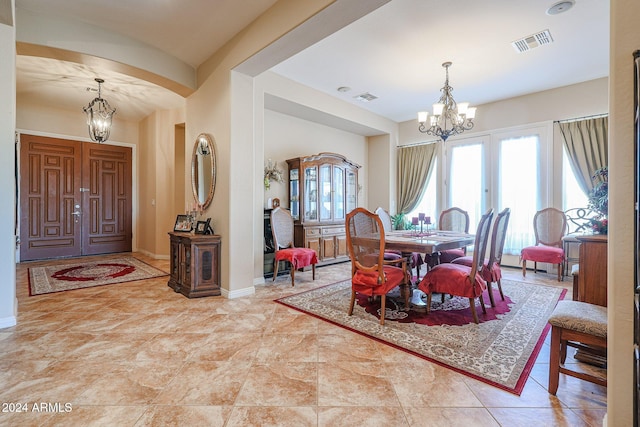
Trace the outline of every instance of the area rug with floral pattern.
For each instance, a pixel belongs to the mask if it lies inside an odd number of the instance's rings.
[[[169,274],[131,256],[124,256],[98,261],[84,262],[78,258],[72,263],[63,265],[41,266],[28,268],[29,290],[31,296],[98,286],[140,280],[168,275]]]
[[[350,281],[344,281],[278,299],[277,302],[426,359],[515,394],[520,395],[549,330],[548,319],[559,300],[564,297],[566,290],[556,287],[503,279],[502,285],[505,301],[494,288],[495,308],[490,307],[488,292],[483,295],[487,313],[483,314],[477,298],[476,302],[480,323],[475,325],[470,313],[468,298],[447,296],[443,304],[440,295],[434,295],[430,314],[423,307],[404,311],[402,300],[398,292],[387,297],[385,325],[379,323],[380,302],[359,296],[352,316],[348,315],[351,290]]]

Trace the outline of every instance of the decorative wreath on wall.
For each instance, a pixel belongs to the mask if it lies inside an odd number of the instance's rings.
[[[264,183],[265,189],[269,189],[272,181],[282,183],[284,180],[283,171],[277,168],[277,161],[275,164],[270,158],[267,164],[264,169]]]

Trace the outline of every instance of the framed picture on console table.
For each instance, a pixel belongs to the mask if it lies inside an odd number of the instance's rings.
[[[192,226],[190,218],[188,215],[177,215],[177,217],[174,225],[174,229],[173,231],[185,232],[189,232],[192,230]]]
[[[205,221],[197,221],[195,229],[195,233],[198,234],[208,234],[209,228],[210,218],[206,218],[208,219]]]

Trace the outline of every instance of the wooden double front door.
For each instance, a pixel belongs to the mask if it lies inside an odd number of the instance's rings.
[[[28,135],[22,134],[20,141],[20,261],[131,251],[132,225],[132,148]]]

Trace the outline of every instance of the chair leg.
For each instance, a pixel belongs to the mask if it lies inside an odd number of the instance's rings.
[[[273,281],[275,281],[277,277],[278,269],[279,265],[279,261],[275,260],[274,261],[274,268]]]
[[[561,332],[560,328],[552,326],[549,370],[549,381],[548,390],[550,394],[555,395],[558,389],[561,352]]]
[[[384,325],[385,316],[386,304],[386,295],[382,294],[384,295],[381,295],[381,303],[380,320],[380,324],[383,325]]]
[[[526,277],[526,262],[527,264],[526,260],[522,260],[522,271],[523,277]]]
[[[470,303],[470,307],[474,321],[477,324],[479,324],[479,322],[475,305],[475,299],[473,298],[469,298]]]
[[[562,264],[558,264],[558,281],[562,281],[563,271],[563,269]]]
[[[401,295],[404,299],[405,305],[405,310],[410,310],[410,306],[409,301],[410,299],[411,289],[409,284],[405,283],[400,285]]]
[[[565,340],[560,339],[560,348],[559,352],[560,356],[560,363],[564,364],[566,360],[568,346],[567,345],[567,341]]]
[[[349,311],[348,314],[350,316],[353,314],[354,306],[355,305],[356,293],[353,289],[352,291],[350,305]]]
[[[534,274],[537,274],[537,261],[534,261]]]
[[[292,287],[294,286],[295,274],[295,269],[292,263],[291,268],[291,283]]]
[[[426,309],[426,313],[429,314],[430,312],[432,296],[432,293],[428,293],[430,294],[427,294],[427,300]]]
[[[315,280],[316,269],[316,265],[314,264],[312,264],[312,280]]]
[[[492,282],[488,281],[487,282],[487,289],[490,301],[490,305],[495,308],[495,303],[492,288]],[[482,296],[481,297],[482,299]]]
[[[498,279],[497,283],[499,291],[501,298],[503,301],[505,300],[503,292],[501,286],[501,279]]]

